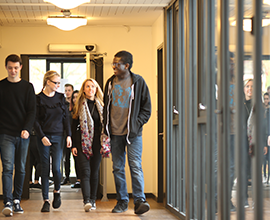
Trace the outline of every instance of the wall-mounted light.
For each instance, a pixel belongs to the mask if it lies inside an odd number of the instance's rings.
[[[87,19],[83,16],[68,16],[70,17],[62,16],[49,16],[47,19],[47,24],[50,25],[54,26],[62,30],[67,31],[73,30],[81,26],[83,26],[87,24]]]
[[[82,4],[86,3],[90,3],[90,0],[43,0],[44,2],[48,2],[55,5],[56,6],[62,9],[71,9],[77,7]]]
[[[252,23],[251,19],[243,19],[243,30],[246,31],[251,32],[252,28]],[[263,19],[262,20],[262,27],[264,27],[270,25],[270,19],[265,18]],[[230,23],[232,27],[233,26],[236,26],[236,21],[234,21]]]

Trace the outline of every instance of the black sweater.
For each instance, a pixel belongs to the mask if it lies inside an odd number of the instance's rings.
[[[5,134],[17,137],[21,137],[21,130],[27,130],[30,134],[35,119],[36,103],[35,93],[32,84],[22,79],[18,82],[9,82],[6,78],[0,81],[0,134]]]
[[[66,133],[67,136],[71,136],[71,129],[69,119],[69,115],[68,110],[65,103],[65,98],[63,94],[61,93],[55,92],[55,94],[52,98],[47,96],[42,92],[37,95],[37,103],[36,120],[34,124],[34,128],[38,137],[42,139],[44,136],[49,135],[53,135],[60,136],[64,135],[64,131],[65,129]]]

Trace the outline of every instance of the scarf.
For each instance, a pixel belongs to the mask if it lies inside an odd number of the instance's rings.
[[[88,99],[84,99],[81,107],[78,114],[79,114],[81,131],[81,139],[82,151],[86,156],[88,160],[92,155],[93,155],[92,146],[94,134],[94,121],[88,107],[87,100]],[[98,113],[99,113],[101,122],[103,121],[102,112],[103,114],[103,108],[97,98],[95,98],[95,104],[93,107],[93,108],[97,107]]]
[[[252,106],[247,122],[247,132],[249,148],[249,154],[252,156],[254,153],[254,135],[255,137],[254,131],[255,133],[254,128],[254,112],[253,112],[254,110]]]

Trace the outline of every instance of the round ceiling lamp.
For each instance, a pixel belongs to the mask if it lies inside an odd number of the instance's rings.
[[[90,3],[90,0],[43,0],[44,2],[48,2],[55,5],[56,6],[62,9],[72,9],[79,6],[80,5],[86,3]]]

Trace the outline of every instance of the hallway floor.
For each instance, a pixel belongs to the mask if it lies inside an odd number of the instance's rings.
[[[30,189],[30,200],[21,200],[21,205],[24,210],[24,214],[14,214],[12,219],[29,220],[37,220],[41,219],[44,220],[48,219],[67,220],[82,220],[86,219],[115,220],[119,220],[123,219],[134,220],[145,219],[143,220],[164,219],[178,219],[173,215],[166,209],[164,208],[162,203],[158,203],[152,198],[147,199],[151,207],[150,211],[142,215],[135,215],[134,212],[133,200],[130,200],[129,204],[129,208],[127,212],[121,213],[110,213],[116,203],[116,199],[110,199],[106,202],[102,202],[98,199],[96,203],[97,209],[89,212],[84,212],[81,191],[80,189],[71,189],[70,186],[65,186],[61,187],[62,193],[61,191],[62,204],[59,209],[53,209],[51,206],[51,211],[48,213],[41,213],[40,211],[43,204],[42,200],[41,191],[40,189]],[[53,197],[52,191],[49,194],[51,202]],[[6,218],[1,212],[0,219]],[[1,203],[1,211],[4,205]]]
[[[107,219],[114,220],[125,220],[123,219],[137,220],[141,219],[148,220],[159,220],[164,219],[168,220],[179,219],[168,211],[163,205],[162,203],[157,203],[154,199],[150,198],[147,199],[151,207],[150,211],[143,215],[138,216],[134,214],[133,205],[133,200],[131,199],[129,203],[129,210],[126,212],[118,214],[110,212],[116,203],[116,199],[109,199],[109,201],[103,202],[97,199],[97,209],[89,212],[88,213],[84,211],[83,207],[81,191],[80,189],[71,189],[69,184],[66,186],[61,187],[62,206],[58,209],[54,209],[51,207],[51,213],[41,213],[40,210],[43,204],[42,200],[41,191],[40,189],[30,189],[30,200],[21,200],[21,205],[24,210],[24,214],[14,214],[12,219],[29,220],[45,220],[49,219],[66,220],[75,220],[98,219],[103,220]],[[270,215],[270,187],[264,187],[264,219],[268,219]],[[254,210],[252,207],[252,200],[249,196],[249,201],[250,207],[245,209],[246,220],[254,220]],[[236,220],[236,212],[231,212],[231,220]],[[52,186],[51,186],[49,195],[51,200],[53,199]],[[0,220],[5,218],[3,214],[0,214]],[[3,207],[3,203],[1,201],[0,211]],[[232,196],[235,197],[235,190]],[[233,201],[235,205],[235,199],[233,198]],[[218,217],[216,214],[216,220]],[[250,195],[250,188],[249,193]]]

